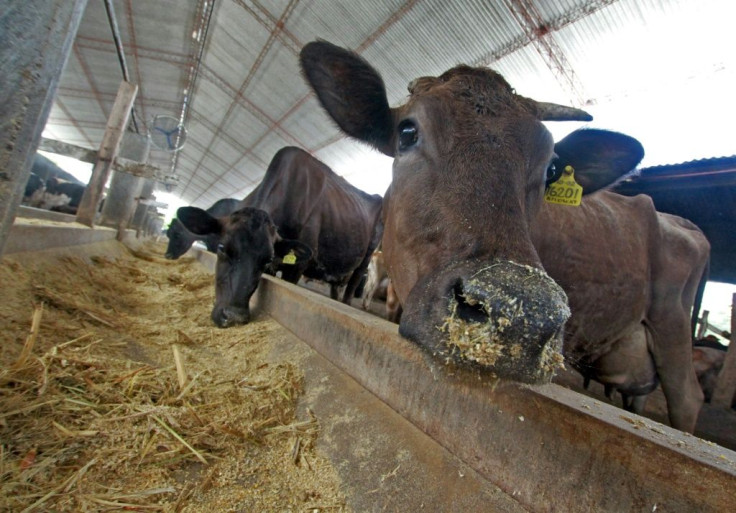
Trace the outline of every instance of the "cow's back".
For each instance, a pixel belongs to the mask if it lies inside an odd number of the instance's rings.
[[[272,160],[261,184],[243,201],[245,205],[262,209],[268,212],[282,237],[301,241],[313,249],[313,262],[304,274],[308,277],[328,281],[339,281],[346,278],[373,250],[377,241],[374,236],[381,207],[381,196],[369,195],[351,185],[327,166],[299,148],[287,147],[279,150]]]

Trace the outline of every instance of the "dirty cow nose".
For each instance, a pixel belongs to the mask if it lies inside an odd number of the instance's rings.
[[[417,284],[408,296],[400,326],[401,334],[450,363],[483,369],[500,377],[530,383],[548,382],[562,362],[561,349],[564,324],[569,316],[566,294],[545,272],[533,267],[504,261],[485,265],[459,264]]]
[[[236,325],[245,324],[249,322],[249,312],[247,309],[232,307],[218,308],[216,307],[212,312],[211,317],[215,325],[221,328],[227,328]]]
[[[174,258],[173,254],[168,252],[164,255],[166,259],[168,259],[173,260]]]

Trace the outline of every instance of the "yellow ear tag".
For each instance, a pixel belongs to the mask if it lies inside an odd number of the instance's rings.
[[[558,180],[547,187],[544,197],[545,201],[551,203],[572,206],[579,206],[581,202],[583,188],[575,182],[574,175],[574,168],[567,164],[562,175]]]
[[[297,260],[297,256],[295,255],[294,250],[290,250],[289,254],[285,255],[283,258],[282,263],[288,265],[292,265],[296,264]]]

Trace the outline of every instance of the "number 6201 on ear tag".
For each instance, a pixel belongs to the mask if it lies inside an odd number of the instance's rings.
[[[574,175],[574,169],[568,165],[559,179],[547,187],[544,197],[545,201],[551,203],[572,206],[579,206],[581,202],[583,188],[575,182]]]

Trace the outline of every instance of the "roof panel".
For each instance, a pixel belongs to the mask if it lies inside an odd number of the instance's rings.
[[[285,116],[296,102],[310,92],[299,71],[298,56],[285,46],[276,42],[272,46],[263,63],[258,69],[245,93],[249,101],[268,114],[271,119],[278,121]],[[269,77],[283,77],[283,80],[270,80]]]
[[[236,147],[245,151],[259,140],[268,130],[269,125],[251,111],[252,107],[237,103],[232,114],[222,126],[222,130],[228,133],[230,136],[231,145]]]
[[[115,4],[119,27],[124,40],[130,45],[129,21],[132,21],[135,33],[136,45],[143,47],[150,48],[163,52],[184,53],[192,43],[196,13],[197,2],[183,2],[175,0],[157,0],[153,2],[125,2],[117,0]],[[132,6],[132,12],[128,17],[127,5]]]
[[[210,69],[216,70],[221,79],[236,91],[240,90],[258,57],[261,49],[268,39],[269,31],[252,17],[247,15],[243,8],[230,1],[222,1],[212,28],[211,39],[208,45],[204,61]]]
[[[203,2],[113,0],[130,78],[140,86],[135,112],[141,132],[152,115],[162,113],[179,116],[189,93],[186,119],[190,139],[177,159],[182,184],[174,191],[190,201],[206,193],[208,170],[200,165],[206,157],[234,185],[249,191],[248,176],[258,182],[275,151],[285,145],[299,145],[342,168],[361,167],[363,161],[372,162],[371,151],[353,141],[338,139],[338,131],[309,92],[300,74],[296,55],[303,44],[320,37],[357,50],[383,74],[391,105],[405,101],[409,81],[421,75],[437,75],[457,63],[487,64],[503,73],[519,93],[541,100],[568,103],[572,96],[564,73],[572,73],[590,104],[585,106],[596,118],[592,124],[636,134],[647,148],[647,165],[734,152],[723,120],[734,119],[734,102],[725,101],[736,87],[736,54],[730,25],[736,6],[731,0],[560,0],[520,2],[367,0],[359,2],[272,0],[268,2],[217,0],[207,34],[201,62],[198,66]],[[89,2],[77,38],[60,83],[59,96],[50,114],[46,133],[65,141],[89,147],[98,147],[122,74],[103,2]],[[169,172],[173,155],[152,150],[151,160]],[[528,26],[518,9],[524,5],[540,26]],[[558,136],[580,124],[558,124],[549,128]],[[552,49],[565,69],[551,61],[544,48]],[[684,98],[676,119],[670,105]]]
[[[214,142],[209,151],[219,159],[219,161],[225,164],[229,167],[235,165],[242,155],[242,152],[234,148],[223,139],[219,139]]]

